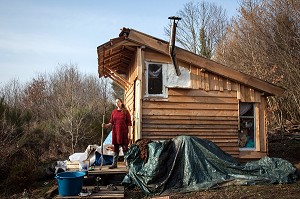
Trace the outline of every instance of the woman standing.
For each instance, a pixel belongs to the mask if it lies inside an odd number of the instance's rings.
[[[110,169],[117,168],[117,164],[119,155],[119,148],[122,147],[124,154],[128,151],[129,137],[129,126],[132,126],[132,124],[129,112],[125,107],[125,106],[120,98],[116,98],[116,106],[117,108],[112,112],[109,123],[107,124],[102,124],[102,127],[107,128],[112,127],[112,144],[114,145],[114,149],[113,164],[108,168]]]

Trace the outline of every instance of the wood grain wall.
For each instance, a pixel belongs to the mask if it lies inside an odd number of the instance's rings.
[[[202,138],[208,139],[214,142],[224,150],[233,155],[238,155],[238,139],[237,135],[238,121],[238,102],[235,91],[226,91],[222,92],[218,91],[213,91],[207,92],[202,90],[188,89],[178,89],[170,88],[168,92],[168,101],[144,101],[142,108],[142,126],[143,138],[147,138],[153,140],[170,139],[180,135],[196,136]]]

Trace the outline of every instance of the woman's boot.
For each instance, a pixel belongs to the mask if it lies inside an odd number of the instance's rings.
[[[107,168],[112,169],[117,168],[117,166],[119,154],[114,154],[113,159],[113,164]]]

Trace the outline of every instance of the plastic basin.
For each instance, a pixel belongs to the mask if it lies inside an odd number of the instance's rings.
[[[78,171],[80,172],[64,172],[56,174],[55,178],[57,179],[58,183],[58,191],[60,196],[76,196],[81,192],[83,184],[83,177],[85,176],[86,172],[82,172]]]

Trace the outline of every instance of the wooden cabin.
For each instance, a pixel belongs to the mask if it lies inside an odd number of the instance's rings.
[[[187,135],[207,139],[212,141],[225,151],[238,159],[258,159],[268,154],[267,133],[266,100],[267,96],[280,95],[284,92],[283,88],[277,86],[240,72],[231,68],[178,47],[175,48],[176,58],[176,67],[169,53],[170,43],[165,41],[132,29],[123,28],[119,36],[97,47],[98,61],[98,72],[100,77],[109,77],[125,90],[124,102],[129,110],[133,120],[132,134],[134,140],[145,138],[153,140],[164,140],[173,138],[180,135]]]

